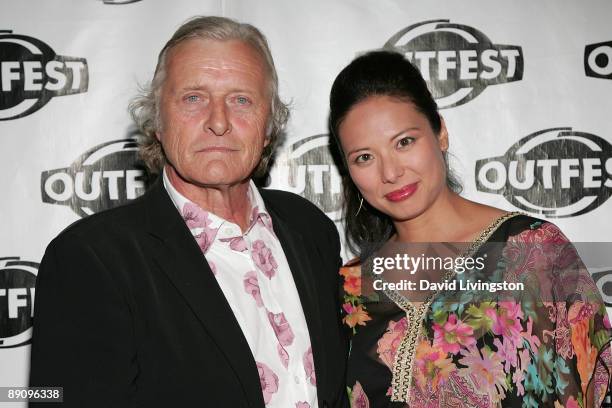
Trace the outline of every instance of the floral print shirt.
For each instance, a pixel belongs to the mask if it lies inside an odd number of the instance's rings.
[[[425,310],[421,320],[411,318],[389,292],[363,290],[372,283],[358,262],[349,263],[339,271],[344,278],[344,323],[352,330],[351,353],[349,358],[348,389],[352,408],[402,407],[418,408],[443,407],[548,407],[561,408],[600,407],[608,388],[612,366],[610,343],[612,333],[605,307],[594,283],[572,245],[554,224],[517,214],[501,220],[485,241],[503,243],[486,274],[502,276],[504,280],[525,283],[527,290],[522,298],[484,299],[464,294],[449,301],[448,294],[439,290]],[[414,347],[405,347],[405,339],[414,333]],[[397,395],[396,384],[408,386]]]
[[[174,188],[164,172],[163,179],[165,187],[205,256],[208,263],[240,326],[256,362],[265,406],[272,408],[317,408],[316,378],[308,329],[295,284],[280,242],[274,232],[270,215],[266,211],[263,200],[252,181],[248,192],[251,205],[251,214],[247,230],[243,233],[239,226],[204,210],[183,196]]]

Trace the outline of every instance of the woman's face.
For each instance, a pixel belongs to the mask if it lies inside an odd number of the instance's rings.
[[[434,133],[426,116],[419,112],[412,103],[386,96],[372,96],[353,106],[339,127],[339,136],[351,178],[367,202],[380,211],[390,216],[393,221],[404,221],[417,217],[432,205],[441,192],[446,188],[446,170],[443,155],[448,146],[448,137],[444,122],[438,136]]]

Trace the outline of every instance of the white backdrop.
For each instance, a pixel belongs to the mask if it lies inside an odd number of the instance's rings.
[[[298,192],[317,203],[335,220],[339,221],[339,183],[326,147],[328,96],[334,76],[358,53],[383,47],[390,40],[421,63],[430,62],[430,83],[443,105],[450,98],[460,102],[441,111],[449,130],[453,166],[463,182],[465,197],[509,210],[522,209],[555,222],[574,241],[612,241],[612,203],[606,201],[612,191],[612,153],[611,95],[612,91],[612,1],[551,0],[506,2],[483,0],[441,1],[409,0],[363,1],[335,0],[286,1],[280,0],[184,0],[176,1],[142,0],[126,4],[107,4],[101,0],[0,0],[0,34],[0,193],[0,327],[0,386],[27,385],[29,349],[27,342],[34,296],[32,278],[49,241],[68,225],[86,215],[132,199],[143,192],[139,169],[134,165],[134,145],[128,142],[109,143],[134,136],[126,106],[139,85],[151,79],[159,50],[183,21],[194,15],[223,15],[254,24],[267,36],[279,71],[281,96],[293,106],[291,119],[271,177],[271,186]],[[513,162],[519,169],[517,180],[504,183],[504,173],[513,174]],[[41,104],[40,109],[16,118],[27,104]],[[64,58],[49,56],[48,48]],[[527,143],[526,136],[542,132]],[[420,24],[432,20],[449,20],[428,24]],[[53,97],[43,105],[45,95]]]

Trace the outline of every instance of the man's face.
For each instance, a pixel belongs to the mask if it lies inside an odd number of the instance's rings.
[[[260,160],[263,149],[268,142],[265,132],[270,109],[268,85],[268,78],[263,60],[249,44],[236,40],[224,41],[192,39],[180,44],[169,52],[166,63],[166,77],[161,89],[160,102],[161,130],[156,134],[162,145],[169,164],[166,170],[180,177],[171,177],[178,182],[201,187],[225,187],[238,184],[248,179]]]

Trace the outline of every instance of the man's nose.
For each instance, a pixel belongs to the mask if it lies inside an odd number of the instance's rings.
[[[383,183],[389,183],[393,184],[404,174],[404,170],[400,162],[390,155],[386,157],[381,157],[381,160],[379,161],[381,176]]]
[[[212,101],[211,104],[210,114],[207,121],[205,125],[208,130],[209,130],[217,136],[223,136],[231,130],[231,126],[226,111],[227,107],[224,101]]]

